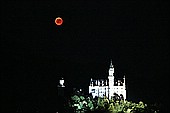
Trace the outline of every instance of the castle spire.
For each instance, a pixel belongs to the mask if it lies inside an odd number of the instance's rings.
[[[113,76],[114,74],[114,67],[112,63],[112,59],[111,61],[109,71],[109,76]]]
[[[110,68],[113,68],[112,60],[111,58]]]

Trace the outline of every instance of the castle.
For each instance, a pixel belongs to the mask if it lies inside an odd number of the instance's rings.
[[[108,79],[103,80],[103,79],[94,80],[91,78],[89,89],[89,93],[91,93],[94,99],[94,97],[101,97],[105,96],[109,98],[110,99],[115,95],[113,94],[118,94],[119,96],[123,96],[124,100],[126,99],[126,92],[125,79],[125,75],[123,78],[123,82],[120,80],[115,81],[114,72],[114,67],[112,63],[112,60],[110,66],[109,70],[109,74]]]

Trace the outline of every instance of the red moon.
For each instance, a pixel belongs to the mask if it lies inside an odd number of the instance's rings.
[[[62,25],[63,21],[61,17],[57,17],[55,20],[56,25]]]

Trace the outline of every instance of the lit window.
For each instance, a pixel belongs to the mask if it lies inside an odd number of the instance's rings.
[[[92,89],[91,92],[94,93],[95,93],[95,89]]]

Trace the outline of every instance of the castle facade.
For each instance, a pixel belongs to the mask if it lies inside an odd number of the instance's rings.
[[[124,75],[123,80],[115,80],[114,73],[114,67],[112,63],[112,62],[111,60],[110,69],[109,67],[109,72],[108,79],[101,79],[95,80],[91,78],[89,88],[89,93],[91,93],[94,99],[94,97],[103,97],[105,96],[109,98],[110,99],[116,94],[117,94],[122,97],[123,96],[124,101],[126,98],[126,90],[125,81],[125,77]]]

